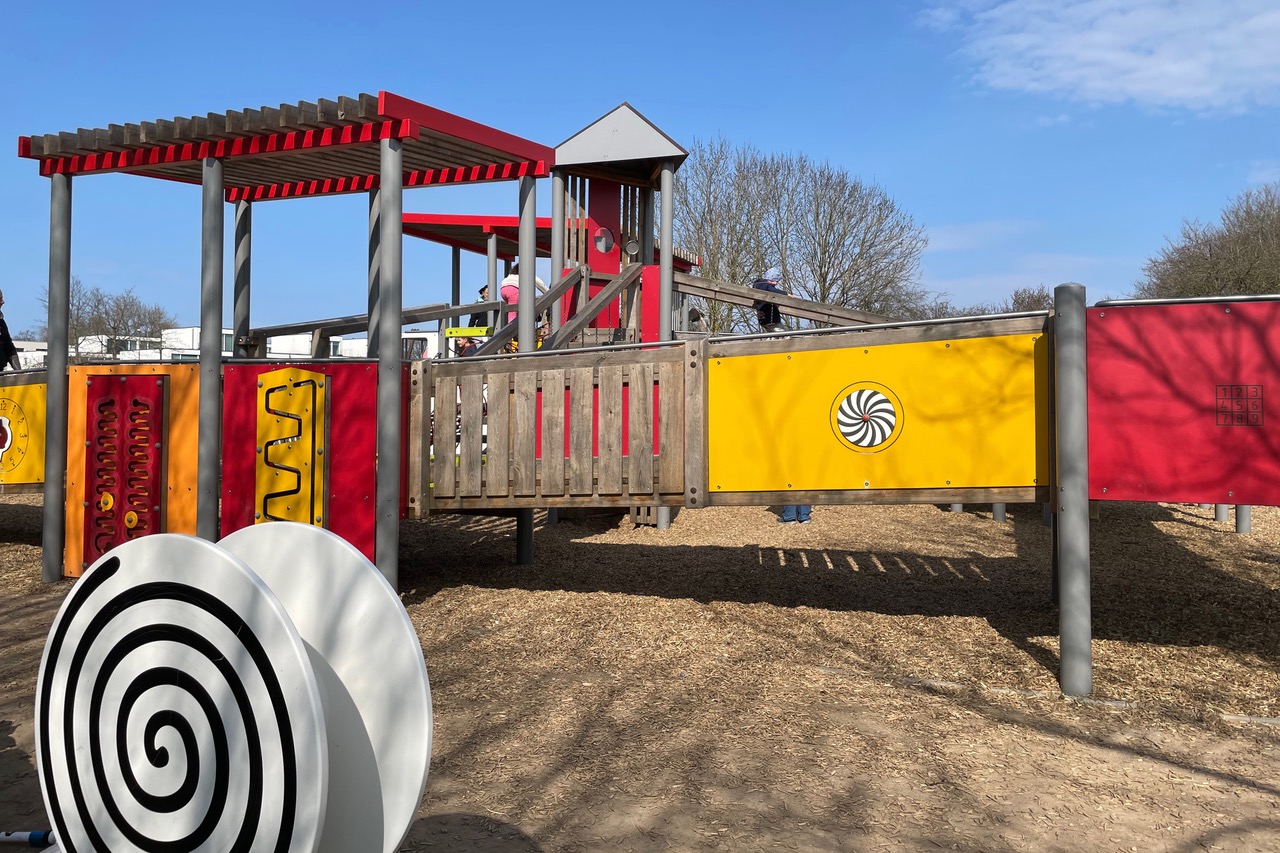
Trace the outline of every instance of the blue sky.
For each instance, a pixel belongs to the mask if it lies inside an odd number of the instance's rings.
[[[1213,220],[1236,193],[1280,177],[1280,2],[1273,0],[942,0],[787,4],[670,2],[587,6],[570,14],[533,4],[338,3],[205,7],[170,5],[162,14],[98,3],[20,4],[6,13],[6,44],[0,55],[10,105],[0,118],[11,156],[1,158],[5,315],[14,331],[42,323],[39,298],[48,278],[48,184],[34,162],[16,157],[17,136],[388,90],[553,146],[625,100],[683,145],[707,136],[830,161],[882,186],[930,235],[921,282],[960,305],[999,300],[1019,286],[1082,281],[1091,301],[1128,292],[1150,256],[1189,219]],[[184,324],[198,324],[200,188],[118,174],[75,179],[72,269],[85,283],[163,304]],[[354,196],[258,204],[254,216],[254,325],[360,313],[365,305],[365,196]],[[406,211],[515,214],[515,184],[406,191]],[[449,290],[449,250],[408,240],[405,252],[405,304],[445,301]],[[481,258],[464,263],[465,299],[485,277]],[[549,182],[541,181],[538,207],[549,212]]]

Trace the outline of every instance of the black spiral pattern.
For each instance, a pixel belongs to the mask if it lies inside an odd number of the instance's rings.
[[[176,571],[181,580],[158,579],[152,571],[131,583],[128,545],[103,558],[72,591],[59,614],[46,647],[38,688],[37,731],[42,787],[59,842],[65,851],[189,851],[200,848],[242,852],[312,850],[317,833],[300,825],[315,808],[315,776],[324,776],[325,758],[294,730],[324,729],[305,699],[298,699],[297,675],[279,652],[280,631],[241,595],[226,596],[254,614],[243,619],[215,588],[205,589]],[[224,565],[196,567],[217,575]],[[324,788],[320,787],[318,810],[323,812]]]
[[[898,414],[892,401],[881,392],[868,388],[862,388],[846,396],[839,406],[837,413],[837,425],[841,434],[850,444],[860,448],[872,448],[884,443],[892,435],[898,420]]]

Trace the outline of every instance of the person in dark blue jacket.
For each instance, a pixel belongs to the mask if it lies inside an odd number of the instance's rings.
[[[756,314],[762,330],[768,332],[775,332],[783,330],[780,311],[777,305],[769,302],[755,302]],[[779,285],[782,277],[780,267],[771,267],[766,273],[752,284],[752,288],[785,295],[791,295]],[[810,524],[811,506],[791,504],[783,507],[779,522],[785,524]]]
[[[769,302],[757,301],[754,306],[761,329],[767,332],[776,332],[782,330],[781,314],[777,305]],[[763,276],[751,284],[754,289],[762,290],[784,295],[790,294],[780,286],[781,272],[780,267],[771,267]]]
[[[3,317],[2,307],[4,302],[3,291],[0,291],[0,371],[7,366],[11,367],[15,370],[21,369],[16,347],[13,342],[6,323]]]

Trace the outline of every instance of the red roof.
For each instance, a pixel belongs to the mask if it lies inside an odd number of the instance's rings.
[[[41,175],[123,172],[196,184],[201,182],[203,158],[213,157],[223,160],[223,179],[228,201],[255,200],[364,191],[379,186],[381,140],[394,138],[403,141],[404,187],[546,176],[554,164],[555,149],[382,90],[377,96],[367,95],[218,113],[187,118],[161,119],[97,129],[18,137],[18,156],[39,160]]]

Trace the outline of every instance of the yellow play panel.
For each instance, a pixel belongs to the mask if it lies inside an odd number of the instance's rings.
[[[855,489],[937,489],[1022,487],[1048,484],[1049,352],[1043,333],[731,356],[710,359],[708,374],[708,487],[713,492],[836,491]]]
[[[0,386],[0,485],[33,485],[43,483],[45,459],[45,425],[47,384],[32,384]]]

